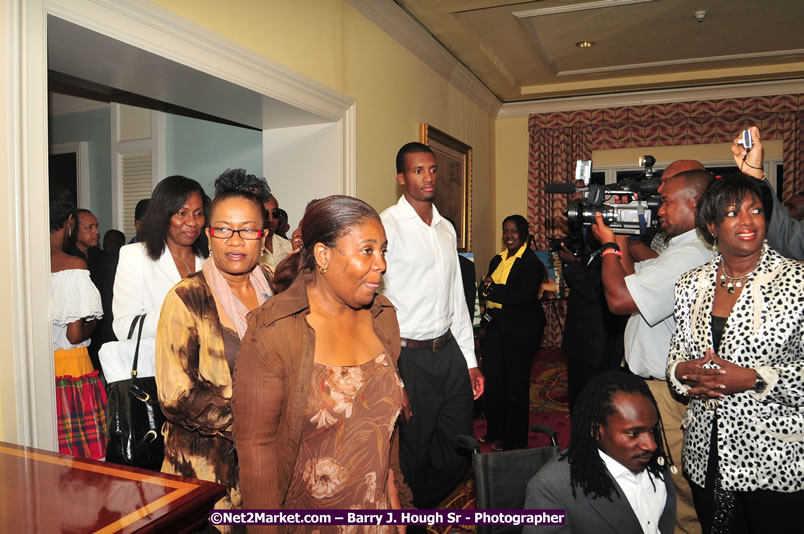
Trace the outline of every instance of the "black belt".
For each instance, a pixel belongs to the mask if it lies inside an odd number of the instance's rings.
[[[434,339],[426,340],[416,340],[405,338],[401,338],[400,341],[401,346],[407,348],[421,350],[429,350],[435,352],[439,351],[444,348],[452,338],[451,331],[449,330],[441,336]]]

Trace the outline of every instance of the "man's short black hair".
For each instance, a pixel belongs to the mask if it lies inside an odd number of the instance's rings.
[[[398,152],[396,158],[396,166],[397,174],[403,174],[405,171],[406,156],[409,154],[418,153],[428,153],[433,154],[433,153],[429,146],[419,142],[411,142],[404,145]]]
[[[114,229],[110,229],[104,234],[103,241],[103,250],[106,252],[117,252],[125,243],[125,235],[121,231]]]
[[[140,222],[144,219],[148,206],[150,199],[146,198],[147,199],[142,199],[136,204],[134,216],[135,221],[139,220]]]

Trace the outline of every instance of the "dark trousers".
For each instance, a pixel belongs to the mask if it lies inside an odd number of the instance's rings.
[[[469,453],[458,449],[456,437],[461,434],[472,435],[472,420],[473,398],[466,361],[456,342],[453,338],[445,348],[437,352],[402,348],[399,360],[399,371],[409,398],[412,414],[410,421],[401,425],[400,442],[400,463],[407,483],[413,493],[414,503],[417,508],[429,509],[437,507],[463,479],[468,465]]]
[[[489,439],[501,441],[504,448],[524,448],[528,447],[530,369],[534,350],[527,348],[528,344],[504,334],[502,326],[498,321],[492,320],[487,327],[486,336],[482,344],[483,372],[486,380],[484,393],[487,424],[487,435]]]
[[[804,522],[801,517],[801,512],[804,507],[804,492],[784,493],[767,490],[735,491],[734,508],[728,530],[731,534],[804,533]],[[691,482],[694,504],[704,534],[711,532],[715,512],[714,501],[714,479],[718,469],[717,440],[717,426],[715,421],[710,442],[705,487],[701,487]]]
[[[622,335],[622,330],[620,336],[619,350],[608,351],[612,344],[604,342],[598,345],[578,350],[578,346],[582,343],[576,340],[572,343],[573,351],[567,351],[568,367],[568,393],[569,409],[571,414],[578,396],[588,382],[598,375],[610,370],[620,369],[623,358]],[[592,343],[592,339],[586,339],[590,344]],[[570,332],[566,330],[565,337]]]

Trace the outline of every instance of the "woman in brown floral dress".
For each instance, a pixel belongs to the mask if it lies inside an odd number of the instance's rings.
[[[235,440],[241,465],[241,485],[245,508],[274,509],[383,509],[409,506],[411,496],[398,467],[396,424],[405,396],[396,368],[399,351],[399,331],[394,309],[388,300],[376,293],[387,265],[384,257],[387,241],[377,212],[362,201],[346,196],[331,196],[310,207],[302,222],[303,248],[277,267],[276,280],[287,280],[286,271],[293,273],[291,286],[249,316],[249,329],[243,340],[236,370],[232,403],[235,420]],[[337,531],[338,526],[289,526],[289,531]],[[372,531],[394,531],[397,527],[371,527]],[[364,527],[349,527],[357,532]]]
[[[216,182],[216,197],[212,204],[207,234],[212,252],[200,271],[185,278],[166,294],[158,324],[156,350],[156,377],[161,406],[167,418],[163,431],[165,442],[165,455],[162,471],[187,477],[214,481],[227,487],[227,495],[214,506],[219,509],[239,508],[241,503],[237,456],[232,438],[232,372],[242,338],[246,330],[246,314],[267,300],[271,294],[267,277],[258,265],[261,239],[265,222],[261,196],[268,187],[263,181],[238,169],[224,172]],[[221,525],[221,531],[243,531],[243,527],[230,529]]]

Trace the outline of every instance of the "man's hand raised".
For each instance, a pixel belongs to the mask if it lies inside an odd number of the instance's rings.
[[[763,160],[763,148],[758,127],[752,126],[748,128],[751,134],[753,142],[753,148],[748,150],[743,146],[738,144],[738,141],[742,139],[742,135],[735,138],[730,148],[734,158],[735,163],[740,171],[745,174],[760,180],[764,177]]]

